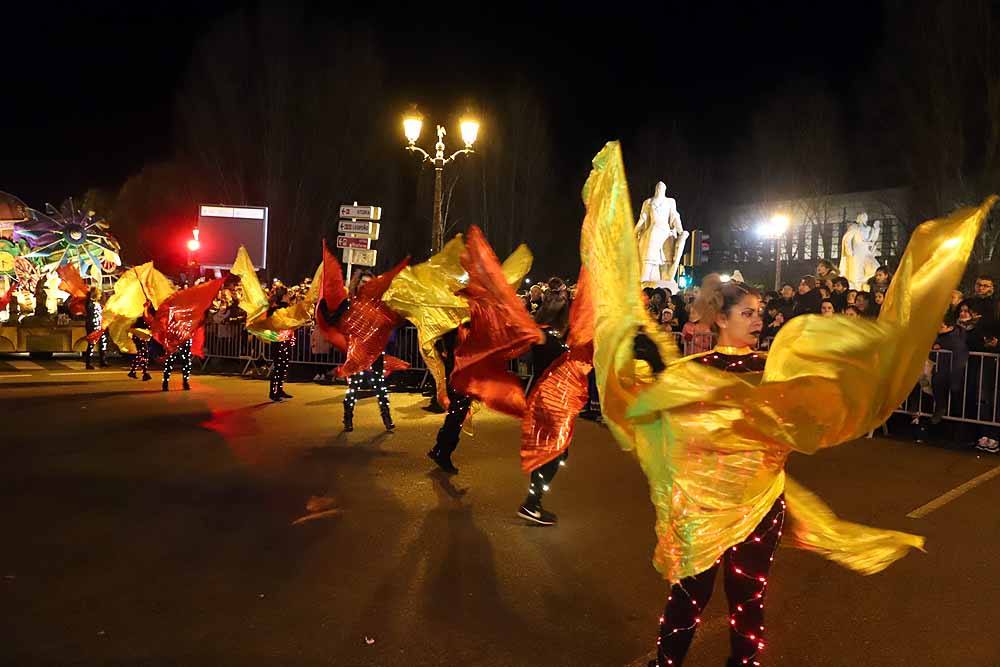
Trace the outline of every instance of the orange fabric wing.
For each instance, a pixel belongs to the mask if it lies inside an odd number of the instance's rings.
[[[461,262],[469,275],[468,285],[458,293],[467,299],[470,307],[470,327],[460,329],[460,339],[455,351],[455,363],[450,380],[456,390],[481,401],[494,410],[518,417],[525,415],[526,402],[519,378],[507,371],[507,362],[528,350],[530,346],[544,341],[544,336],[506,280],[500,262],[478,227],[472,225],[468,232]]]
[[[317,301],[314,319],[317,327],[328,342],[341,352],[346,353],[348,345],[347,338],[336,324],[328,322],[325,315],[334,313],[347,296],[341,271],[341,266],[335,255],[331,253],[324,238],[323,245],[323,276],[320,297]]]
[[[527,409],[522,424],[521,467],[526,474],[558,457],[567,449],[572,439],[576,418],[588,401],[588,376],[592,368],[593,353],[594,312],[586,270],[581,268],[576,294],[570,313],[570,330],[566,341],[570,349],[557,358],[534,384],[527,398]]]

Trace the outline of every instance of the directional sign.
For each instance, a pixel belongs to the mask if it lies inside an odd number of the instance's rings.
[[[367,266],[371,267],[376,265],[377,259],[377,250],[372,249],[368,250],[354,249],[345,250],[345,253],[350,253],[350,261],[356,265]]]
[[[353,218],[356,219],[378,221],[381,217],[381,208],[374,206],[341,205],[339,211],[339,217],[347,219]]]
[[[374,240],[379,240],[380,224],[376,222],[347,220],[340,220],[338,224],[338,231],[342,234],[346,234],[356,236],[364,236]]]
[[[337,239],[336,244],[338,248],[347,248],[368,250],[370,247],[371,239],[364,237],[338,236]]]

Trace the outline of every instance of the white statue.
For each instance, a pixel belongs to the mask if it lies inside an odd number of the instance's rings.
[[[641,282],[645,285],[669,287],[674,293],[678,292],[675,280],[682,256],[685,242],[689,235],[683,228],[675,200],[666,196],[666,185],[662,182],[658,182],[655,187],[654,196],[643,203],[635,230],[638,242],[641,267]]]
[[[880,233],[881,223],[877,219],[872,225],[868,225],[868,217],[866,213],[861,213],[856,217],[856,222],[849,225],[841,240],[841,256],[839,270],[841,276],[847,278],[851,289],[860,290],[864,288],[879,266],[878,260],[874,259],[880,255],[878,244]]]

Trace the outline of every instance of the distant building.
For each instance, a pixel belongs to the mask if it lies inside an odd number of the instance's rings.
[[[794,279],[805,273],[812,273],[818,259],[826,259],[838,266],[840,259],[840,241],[846,228],[862,212],[867,213],[870,222],[881,221],[880,262],[894,267],[905,246],[905,226],[902,221],[908,220],[910,192],[907,187],[881,190],[826,195],[816,198],[754,203],[732,207],[724,212],[715,233],[720,237],[717,242],[713,236],[711,264],[716,268],[725,269],[742,268],[745,275],[750,268],[757,280],[764,280],[763,273],[770,271],[773,277],[774,241],[762,238],[757,233],[758,226],[776,214],[786,215],[791,223],[781,242],[783,276]],[[753,271],[754,265],[759,265],[760,271]]]

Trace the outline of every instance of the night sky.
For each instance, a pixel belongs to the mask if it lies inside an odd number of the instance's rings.
[[[599,11],[583,3],[479,4],[441,5],[440,14],[427,13],[428,3],[365,2],[309,5],[309,11],[351,25],[373,27],[379,36],[391,89],[429,109],[452,109],[464,100],[481,98],[519,78],[531,83],[547,103],[565,180],[583,182],[591,157],[608,138],[623,138],[627,160],[630,135],[652,118],[676,120],[697,150],[723,161],[746,141],[752,112],[784,83],[801,77],[819,81],[844,101],[850,131],[859,81],[869,72],[882,41],[882,10],[877,2],[836,2],[820,8],[803,3],[608,3]],[[19,3],[4,10],[4,102],[0,107],[0,125],[5,129],[0,157],[0,190],[13,192],[35,208],[93,186],[115,188],[146,163],[168,157],[172,151],[173,100],[196,43],[208,27],[242,5],[237,2],[174,0],[137,3]]]

